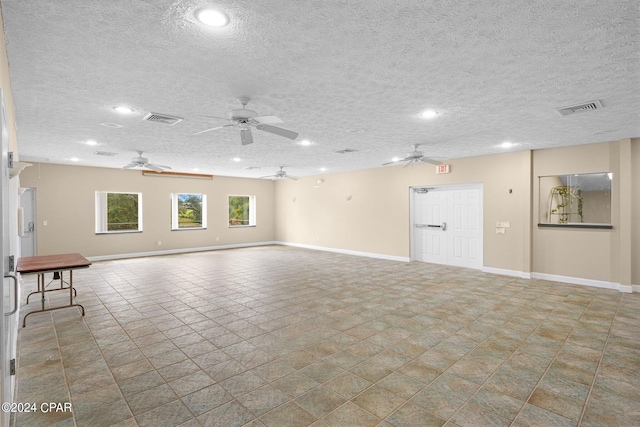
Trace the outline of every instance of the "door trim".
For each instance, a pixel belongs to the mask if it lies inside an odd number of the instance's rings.
[[[477,189],[480,191],[480,195],[479,226],[480,251],[479,256],[480,265],[477,269],[482,269],[484,266],[484,225],[483,214],[484,208],[483,204],[484,198],[483,187],[483,183],[466,183],[462,184],[428,185],[409,186],[409,201],[410,203],[409,210],[410,215],[409,222],[410,261],[417,261],[415,245],[416,245],[414,230],[414,210],[415,208],[414,195],[421,190],[454,190]]]

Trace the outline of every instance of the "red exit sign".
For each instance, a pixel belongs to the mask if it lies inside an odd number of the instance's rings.
[[[436,172],[437,174],[450,173],[450,166],[451,165],[447,164],[436,165]]]

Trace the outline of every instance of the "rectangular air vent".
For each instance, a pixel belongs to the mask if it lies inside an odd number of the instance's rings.
[[[112,157],[117,155],[118,153],[109,152],[103,151],[97,151],[92,154],[99,156],[103,156]]]
[[[182,118],[168,115],[164,114],[154,113],[152,112],[145,116],[143,120],[162,123],[170,125],[174,125],[179,122],[183,120]]]
[[[560,114],[564,116],[580,112],[598,110],[604,108],[600,100],[594,100],[596,101],[591,101],[584,103],[576,105],[558,108],[556,109]]]
[[[343,150],[340,150],[334,152],[336,153],[343,154],[356,152],[359,150],[347,148]]]

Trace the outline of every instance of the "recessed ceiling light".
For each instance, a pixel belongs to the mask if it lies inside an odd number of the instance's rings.
[[[304,140],[301,140],[299,144],[304,146],[308,146],[313,144],[312,143],[311,141],[307,139],[302,139]]]
[[[402,159],[398,157],[393,157],[392,160],[392,162],[396,162]]]
[[[76,162],[79,161],[79,158],[75,157],[71,157],[73,158],[70,158],[70,161]]]
[[[85,144],[91,146],[95,146],[99,144],[94,140],[87,140],[85,143]]]
[[[196,12],[196,17],[198,21],[205,25],[213,27],[222,27],[227,25],[229,21],[228,17],[223,13],[213,9],[204,9]]]
[[[117,112],[123,114],[129,114],[133,113],[134,110],[129,107],[125,106],[119,106],[112,108]]]
[[[434,110],[426,110],[420,114],[421,117],[425,119],[432,119],[438,116],[438,112]]]
[[[325,172],[323,171],[327,171],[327,168],[325,167],[322,167],[318,170]]]
[[[232,159],[234,162],[238,162],[242,161],[242,159],[237,157],[235,157]]]

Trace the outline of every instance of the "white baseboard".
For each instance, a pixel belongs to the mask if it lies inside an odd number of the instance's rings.
[[[621,292],[632,293],[632,286],[624,285],[619,283],[603,281],[581,278],[541,273],[531,273],[531,277],[534,279],[539,279],[560,282],[588,286],[617,290]]]
[[[342,249],[320,246],[278,241],[267,241],[263,242],[258,242],[190,248],[175,249],[156,251],[121,254],[87,257],[89,261],[98,261],[155,256],[208,251],[241,248],[260,246],[277,245],[288,246],[365,257],[395,261],[404,262],[410,262],[410,258],[383,254]],[[623,285],[619,283],[594,280],[574,277],[531,272],[533,273],[488,267],[482,267],[481,271],[492,274],[503,275],[528,279],[539,279],[588,286],[611,289],[627,293],[640,292],[640,285]]]
[[[273,243],[281,245],[308,249],[324,251],[350,255],[380,259],[395,261],[406,262],[410,261],[410,257],[404,257],[382,254],[349,250],[320,246],[303,244],[287,242],[278,241]]]
[[[522,271],[502,269],[489,267],[481,267],[481,271],[492,274],[503,275],[517,277],[525,279],[531,279],[531,273],[523,272]]]
[[[106,255],[100,256],[86,257],[90,261],[100,261],[120,259],[167,255],[196,252],[230,249],[280,244],[278,242],[272,241],[267,241],[265,242],[256,242],[237,244],[222,245],[202,247],[190,248],[173,249],[157,251],[144,252],[121,254]]]

